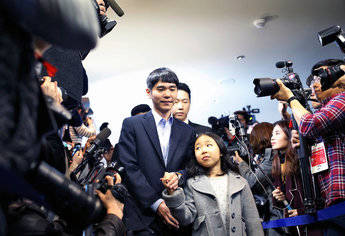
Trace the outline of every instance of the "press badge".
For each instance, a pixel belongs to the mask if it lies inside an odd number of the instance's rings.
[[[321,172],[328,169],[328,164],[326,152],[324,144],[324,142],[321,142],[311,146],[311,154],[310,158],[311,172],[313,174]]]

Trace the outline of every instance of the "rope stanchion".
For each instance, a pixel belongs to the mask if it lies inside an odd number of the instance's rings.
[[[304,215],[293,217],[281,219],[276,220],[267,222],[263,222],[262,225],[264,229],[272,228],[285,227],[295,226],[302,225],[311,224],[313,223],[331,219],[340,216],[345,215],[345,202],[340,203],[327,208],[317,211],[316,215]]]

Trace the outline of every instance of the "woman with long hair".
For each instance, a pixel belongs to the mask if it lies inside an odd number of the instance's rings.
[[[303,212],[303,207],[302,188],[299,171],[299,164],[297,156],[294,150],[292,149],[290,140],[291,138],[291,131],[289,127],[289,121],[285,120],[281,120],[274,123],[274,127],[271,140],[272,149],[277,151],[277,154],[274,156],[272,166],[272,177],[273,177],[275,186],[277,187],[272,193],[274,199],[273,203],[278,207],[284,208],[283,201],[286,200],[288,201],[293,209],[288,211],[287,216],[291,217],[299,215]]]
[[[250,145],[255,161],[255,165],[251,165],[237,155],[233,158],[238,162],[238,166],[241,176],[247,180],[253,193],[260,216],[265,221],[269,221],[283,218],[283,214],[277,209],[273,208],[273,200],[271,195],[274,188],[267,179],[268,177],[272,182],[272,164],[273,158],[276,152],[271,149],[271,142],[272,132],[274,127],[273,124],[267,122],[263,122],[254,126],[250,135]],[[274,228],[265,230],[265,235],[274,236],[283,235],[288,230],[285,228]]]
[[[303,196],[303,192],[300,174],[298,157],[291,145],[291,130],[289,127],[289,121],[285,120],[281,120],[274,123],[274,127],[271,140],[272,149],[277,151],[277,154],[274,156],[272,166],[272,175],[276,189],[272,192],[273,198],[273,205],[278,208],[284,211],[286,217],[293,217],[299,215],[304,214]],[[315,224],[304,227],[289,227],[289,233],[292,235],[314,235],[322,235],[322,225],[318,224]],[[287,211],[283,203],[285,199],[290,205],[292,209]]]

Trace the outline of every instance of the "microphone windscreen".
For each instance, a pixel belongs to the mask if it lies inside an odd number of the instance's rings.
[[[120,6],[117,4],[115,0],[106,0],[109,4],[111,8],[115,11],[116,14],[120,17],[124,15],[124,13]]]
[[[99,143],[97,142],[101,143],[105,142],[106,139],[110,136],[111,132],[112,131],[108,128],[104,128],[97,136],[96,135],[95,142]]]
[[[278,61],[276,64],[276,68],[284,68],[286,64],[286,62],[284,61]]]

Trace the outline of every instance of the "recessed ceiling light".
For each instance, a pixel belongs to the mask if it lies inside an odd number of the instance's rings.
[[[278,15],[276,15],[264,14],[263,16],[253,21],[253,24],[256,28],[261,29],[265,27],[267,23],[268,22],[274,20],[278,18]]]
[[[236,57],[237,60],[241,62],[246,62],[246,56],[244,55],[240,55]]]

